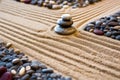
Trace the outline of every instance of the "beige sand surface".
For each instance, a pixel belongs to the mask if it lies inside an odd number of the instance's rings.
[[[114,12],[117,12],[120,8],[120,0],[103,0],[103,1],[87,7],[74,9],[69,8],[65,10],[50,10],[45,8],[41,8],[37,6],[29,5],[23,3],[19,3],[12,0],[3,0],[0,4],[0,38],[1,38],[5,41],[13,43],[15,47],[19,48],[20,49],[33,59],[37,59],[52,68],[57,72],[59,72],[63,74],[64,75],[70,76],[75,80],[120,80],[120,42],[103,36],[97,36],[91,33],[90,33],[83,31],[85,24],[92,20],[94,20],[102,16],[104,16]],[[78,31],[75,34],[67,36],[62,36],[55,33],[54,33],[53,29],[56,24],[57,18],[58,20],[63,13],[68,13],[72,15],[74,23],[74,25]]]

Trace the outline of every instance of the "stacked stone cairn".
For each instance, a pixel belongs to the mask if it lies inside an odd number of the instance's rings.
[[[56,27],[54,29],[55,32],[59,34],[66,35],[68,35],[73,33],[77,30],[71,25],[73,24],[72,17],[71,18],[70,14],[63,14],[61,17],[61,19],[58,19]]]

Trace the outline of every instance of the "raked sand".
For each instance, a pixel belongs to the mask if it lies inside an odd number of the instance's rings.
[[[87,32],[86,33],[83,29],[86,24],[92,20],[94,20],[100,18],[100,17],[109,15],[120,10],[120,0],[104,0],[95,4],[89,6],[84,8],[80,8],[72,9],[71,8],[58,10],[50,10],[46,8],[42,7],[35,6],[17,2],[13,0],[2,0],[0,3],[0,36],[4,41],[13,43],[14,46],[18,48],[22,51],[26,53],[31,59],[36,59],[44,63],[55,70],[55,71],[67,76],[71,76],[74,80],[120,80],[120,42],[116,40],[102,36],[98,36],[94,34]],[[64,14],[65,13],[69,13],[73,17],[74,25],[74,26],[77,30],[76,34],[66,36],[62,36],[57,34],[53,31],[54,26],[55,27],[57,19],[59,19],[62,14]]]

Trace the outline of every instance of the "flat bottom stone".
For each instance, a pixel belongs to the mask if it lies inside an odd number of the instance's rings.
[[[61,28],[58,24],[54,29],[55,32],[62,35],[68,35],[72,34],[77,30],[73,27],[67,28]]]

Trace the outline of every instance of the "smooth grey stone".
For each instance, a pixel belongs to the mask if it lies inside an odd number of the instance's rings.
[[[53,73],[54,72],[53,69],[49,69],[51,68],[47,69],[42,69],[42,73]]]
[[[68,35],[72,34],[77,30],[73,27],[65,28],[63,28],[59,25],[57,25],[54,29],[55,32],[62,35]]]
[[[18,58],[14,59],[12,61],[13,64],[18,64],[20,61],[20,59]]]
[[[29,74],[25,74],[21,79],[22,80],[27,80],[31,77],[30,76]]]
[[[68,21],[64,21],[61,19],[60,18],[57,22],[57,24],[61,26],[62,27],[67,28],[68,27],[72,27],[70,26],[74,23],[73,22],[72,20]]]
[[[31,80],[36,80],[37,78],[37,76],[33,75],[32,75],[30,79]]]
[[[43,2],[44,4],[43,0],[40,0],[37,2],[38,6],[43,6]]]
[[[111,38],[114,39],[117,37],[114,35],[112,35]]]
[[[4,62],[0,62],[0,66],[5,66],[7,64]]]
[[[70,77],[66,77],[65,80],[72,80],[72,78]]]
[[[36,60],[33,60],[31,63],[31,68],[34,69],[38,69],[39,67],[40,62]]]
[[[107,32],[106,31],[105,36],[110,37],[112,34],[112,32]]]
[[[49,76],[52,78],[57,78],[57,74],[55,73],[53,73]]]
[[[120,35],[116,36],[116,39],[119,40],[120,40]]]
[[[24,63],[23,65],[24,67],[29,66],[30,66],[31,63]]]
[[[2,51],[0,51],[0,57],[4,57],[5,55],[6,54]]]
[[[34,76],[35,74],[38,78],[39,77],[43,74],[39,73],[34,73]]]
[[[28,58],[21,58],[21,61],[24,63],[28,62]]]
[[[30,74],[31,74],[35,72],[34,70],[29,70],[25,73]]]
[[[39,0],[31,0],[31,2],[30,3],[34,5],[38,3],[36,2]]]
[[[6,66],[8,68],[12,67],[14,65],[11,63],[7,63]]]

